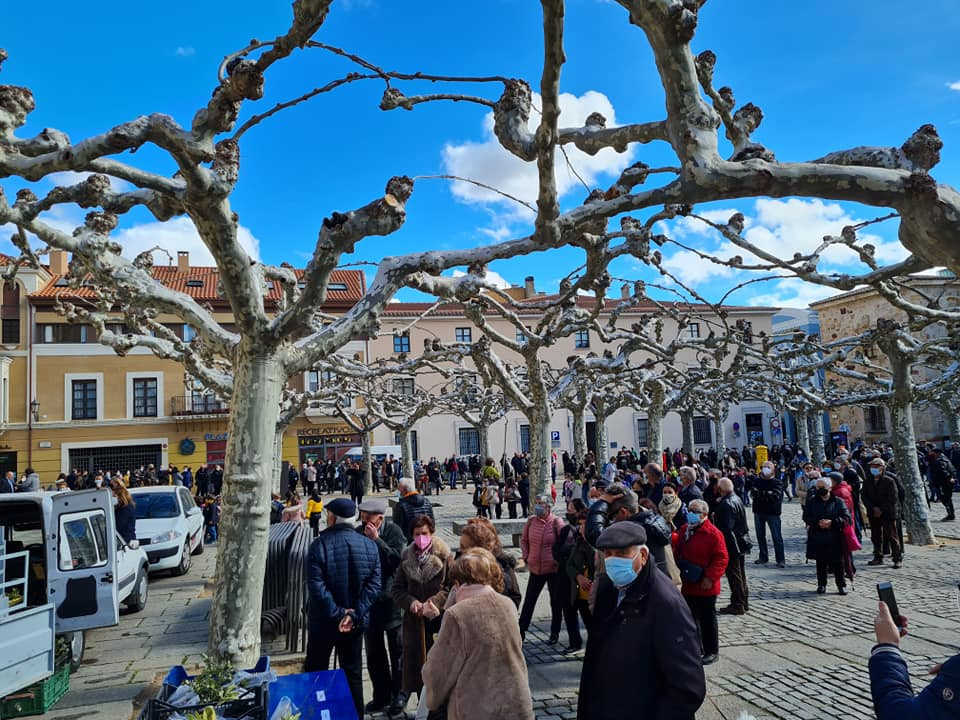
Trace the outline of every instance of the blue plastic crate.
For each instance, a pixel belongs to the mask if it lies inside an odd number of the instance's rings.
[[[160,700],[166,700],[174,690],[178,688],[186,681],[191,680],[195,677],[188,674],[183,665],[172,666],[163,682],[163,687],[158,696]],[[261,656],[254,668],[245,671],[251,673],[262,673],[270,670],[270,660],[269,656]]]
[[[269,715],[273,714],[283,697],[289,697],[301,713],[301,720],[357,720],[357,715],[344,671],[332,670],[281,676],[269,685]]]

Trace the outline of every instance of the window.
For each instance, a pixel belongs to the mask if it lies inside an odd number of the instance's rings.
[[[341,282],[332,282],[327,285],[327,289],[330,291],[346,291],[348,288],[346,284]]]
[[[395,334],[393,337],[393,352],[398,353],[410,353],[410,337],[408,331],[401,334]]]
[[[711,423],[709,419],[704,417],[694,417],[693,422],[693,441],[695,445],[712,445],[712,438]]]
[[[881,433],[886,432],[886,415],[883,407],[874,405],[864,407],[864,416],[866,427],[866,432],[871,433]]]
[[[413,378],[400,378],[393,381],[393,394],[411,396],[415,394],[415,384]]]
[[[328,386],[334,383],[335,379],[334,372],[327,370],[322,371],[312,370],[308,372],[307,390],[310,392],[316,392],[322,387]]]
[[[637,421],[637,447],[647,447],[649,444],[649,423],[647,418],[639,418]]]
[[[158,417],[158,380],[154,377],[148,378],[133,378],[133,417]]]
[[[61,323],[55,324],[37,324],[36,342],[47,344],[78,344],[86,343],[93,337],[87,325]]]
[[[699,323],[693,322],[687,324],[688,338],[695,339],[700,337],[700,327]]]
[[[71,419],[78,420],[97,419],[97,381],[94,379],[72,380],[72,406]]]
[[[527,336],[523,329],[517,327],[516,332],[516,342],[519,344],[525,344],[527,341]],[[529,326],[525,329],[530,330]]]
[[[204,281],[200,279],[191,279],[186,281],[186,287],[204,287]]]
[[[77,570],[102,566],[107,563],[106,526],[103,510],[90,513],[73,513],[61,516],[58,549],[58,564],[61,571]]]
[[[2,344],[7,345],[15,345],[19,344],[20,338],[20,325],[19,318],[14,319],[4,318],[2,321]]]
[[[410,437],[411,451],[414,459],[419,458],[418,443],[418,432],[415,430],[410,430]],[[402,453],[402,442],[401,433],[395,431],[394,436],[394,444],[401,446],[401,455]]]
[[[589,330],[577,330],[574,335],[575,344],[575,348],[580,349],[589,348],[590,346]]]
[[[738,320],[735,325],[741,332],[743,341],[746,344],[752,344],[753,340],[752,331],[752,321]]]
[[[458,429],[459,443],[459,453],[461,456],[470,455],[476,455],[480,454],[480,450],[479,433],[477,429],[470,427],[464,427]]]
[[[0,314],[2,318],[2,345],[17,345],[20,341],[20,296],[19,287],[16,282],[3,284],[2,297],[2,310]]]
[[[525,453],[530,452],[530,427],[528,424],[520,425],[520,452]]]
[[[468,327],[457,327],[455,330],[455,339],[457,343],[465,343],[467,344],[472,343],[472,328]]]
[[[182,327],[182,338],[185,342],[189,342],[193,340],[196,335],[196,331],[189,324],[184,324]]]

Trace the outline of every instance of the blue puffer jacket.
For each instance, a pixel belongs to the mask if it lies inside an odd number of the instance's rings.
[[[378,547],[372,540],[360,534],[349,524],[339,524],[325,530],[312,542],[307,557],[307,580],[309,596],[309,618],[311,631],[322,629],[333,621],[339,621],[345,614],[347,609],[354,609],[356,627],[361,628],[366,624],[372,604],[376,599],[381,589],[381,571]]]
[[[955,720],[960,717],[960,655],[956,655],[945,662],[939,674],[919,695],[914,696],[906,663],[895,645],[883,644],[875,647],[869,662],[872,695],[877,720]]]

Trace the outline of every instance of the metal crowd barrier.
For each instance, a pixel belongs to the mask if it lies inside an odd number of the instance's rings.
[[[298,522],[285,522],[271,525],[268,538],[268,551],[263,596],[263,607],[261,626],[277,636],[286,634],[285,649],[289,652],[297,652],[306,647],[307,624],[307,593],[305,560],[313,535],[312,529]]]

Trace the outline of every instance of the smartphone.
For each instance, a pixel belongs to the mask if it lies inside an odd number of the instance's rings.
[[[886,604],[896,625],[903,630],[903,622],[896,601],[892,585],[889,581],[877,583],[877,588],[879,599]]]

